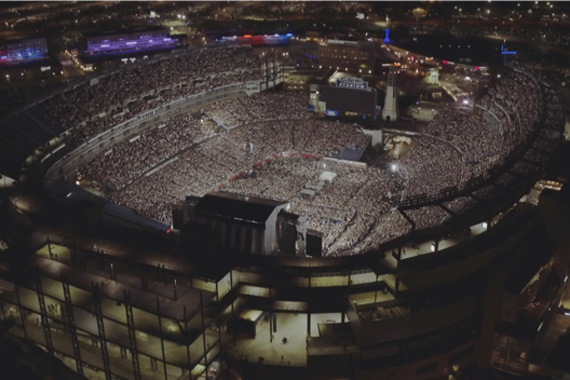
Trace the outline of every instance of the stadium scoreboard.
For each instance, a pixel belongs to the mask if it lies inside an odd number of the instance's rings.
[[[353,89],[362,90],[368,90],[368,82],[365,82],[362,78],[348,77],[345,77],[337,79],[336,84],[337,87]]]

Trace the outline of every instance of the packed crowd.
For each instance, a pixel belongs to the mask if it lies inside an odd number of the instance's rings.
[[[79,171],[105,185],[112,201],[165,222],[171,222],[171,206],[190,195],[200,196],[220,188],[237,193],[290,202],[291,211],[307,217],[308,228],[323,232],[323,254],[332,256],[356,254],[377,248],[381,244],[411,232],[414,224],[418,230],[435,226],[448,220],[453,216],[442,207],[428,206],[403,211],[413,224],[395,207],[404,199],[416,196],[434,197],[450,188],[463,189],[472,178],[484,176],[490,168],[498,164],[523,137],[531,131],[539,117],[540,97],[534,92],[536,83],[521,74],[515,73],[505,78],[495,90],[479,101],[499,116],[499,128],[489,126],[483,119],[448,110],[441,111],[426,128],[424,135],[414,138],[411,149],[396,166],[386,169],[370,166],[332,164],[322,157],[334,157],[347,147],[362,149],[368,145],[369,137],[352,124],[307,118],[304,111],[306,98],[303,94],[270,92],[221,101],[204,106],[200,119],[185,115],[168,120],[130,140],[119,143],[104,155],[84,166]],[[485,186],[474,193],[478,198],[484,199],[492,195],[496,187],[508,186],[518,177],[507,173],[497,177],[496,186]],[[443,203],[453,213],[460,213],[474,205],[476,200],[464,196]],[[252,64],[244,50],[235,49],[237,67],[248,67]],[[161,76],[151,78],[152,88],[170,91],[178,86],[167,87]],[[330,183],[319,179],[327,166],[337,175]],[[210,65],[218,72],[216,78],[223,78],[228,66],[222,62]],[[190,61],[204,65],[212,58],[206,49],[200,59],[193,57]],[[131,99],[120,98],[93,109],[99,110]],[[308,197],[300,190],[317,188],[317,183],[321,184],[314,196]],[[193,68],[211,84],[214,77],[207,72]],[[540,152],[536,151],[528,157],[541,161]],[[171,63],[153,63],[166,70]],[[553,119],[558,116],[556,108],[549,111]],[[496,107],[488,99],[501,99]],[[187,88],[175,96],[189,94]],[[521,166],[518,170],[522,175],[527,168]],[[190,77],[177,78],[191,83]],[[150,100],[149,95],[143,93],[142,99]],[[526,96],[512,96],[517,91]],[[152,97],[163,93],[157,89]],[[508,111],[498,113],[501,107]]]
[[[205,107],[204,111],[206,115],[214,120],[226,129],[231,129],[242,125],[251,123],[262,120],[294,120],[306,118],[306,94],[302,93],[290,94],[291,93],[268,92],[264,102],[260,103],[256,97],[235,99],[228,100],[218,103],[214,103]]]
[[[422,230],[433,226],[440,225],[451,218],[451,215],[438,206],[432,205],[430,206],[426,206],[419,208],[415,208],[406,210],[405,212],[408,217],[413,220],[415,224],[415,228],[418,230]]]
[[[512,72],[490,89],[487,95],[478,100],[479,104],[489,110],[501,121],[502,133],[502,145],[508,152],[514,144],[522,142],[539,120],[542,106],[541,93],[538,83],[526,75],[516,72]]]
[[[106,185],[109,189],[118,191],[162,162],[195,144],[214,135],[214,130],[205,126],[202,122],[189,115],[181,115],[168,120],[154,128],[143,132],[136,138],[124,141],[113,146],[113,148],[90,162],[81,169],[82,174]]]
[[[59,121],[67,131],[73,129],[73,143],[77,144],[90,139],[113,126],[136,115],[172,101],[221,86],[260,79],[259,62],[251,48],[235,46],[219,48],[196,48],[186,53],[159,58],[150,63],[127,65],[122,69],[83,84],[76,86],[49,99],[46,104],[50,117]]]
[[[488,126],[483,120],[454,110],[447,109],[439,112],[433,120],[427,126],[425,133],[441,139],[447,142],[460,151],[464,162],[478,163],[485,162],[485,158],[502,151],[502,140],[498,131]],[[468,174],[463,180],[470,179]],[[486,166],[483,170],[489,169]]]
[[[428,197],[437,194],[446,188],[453,186],[458,186],[462,180],[462,171],[464,167],[460,153],[451,145],[439,139],[423,136],[416,139],[415,145],[409,153],[402,158],[402,171],[408,176],[409,180],[407,188],[407,196],[412,197],[423,194]]]
[[[490,173],[490,169],[502,163],[509,153],[531,133],[539,121],[542,107],[541,93],[538,83],[529,76],[514,71],[505,77],[483,97],[476,103],[493,114],[477,117],[449,109],[440,111],[427,126],[422,137],[418,139],[416,146],[402,161],[411,179],[408,189],[408,197],[422,196],[427,199],[437,197],[440,192],[450,187],[464,189],[473,179],[486,177]]]

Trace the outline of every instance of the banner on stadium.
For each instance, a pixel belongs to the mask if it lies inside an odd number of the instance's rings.
[[[338,111],[334,110],[326,110],[325,115],[326,113],[326,117],[327,116],[337,117],[338,115]]]
[[[368,82],[362,81],[364,80],[360,78],[350,77],[342,77],[344,78],[337,79],[337,87],[348,88],[362,90],[367,90],[368,88]]]
[[[315,106],[312,104],[308,104],[307,107],[307,111],[310,112],[314,112]]]
[[[249,95],[253,94],[260,93],[260,82],[247,82],[246,85],[246,94]]]

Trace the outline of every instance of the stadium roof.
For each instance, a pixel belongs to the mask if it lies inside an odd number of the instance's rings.
[[[552,256],[555,248],[546,230],[541,226],[534,237],[524,249],[521,257],[513,269],[510,276],[504,286],[505,291],[515,294],[520,294],[532,279],[549,260]]]
[[[194,210],[196,216],[210,219],[227,220],[244,224],[261,226],[264,227],[265,223],[276,207],[286,204],[287,202],[278,201],[237,194],[228,192],[221,191],[216,193],[207,194],[200,200]]]
[[[27,158],[40,146],[60,135],[64,130],[60,124],[48,117],[49,113],[43,104],[36,104],[22,111],[12,115],[7,118],[0,120],[0,172],[9,176],[15,179],[19,178],[21,168]]]
[[[355,148],[345,147],[342,152],[338,154],[337,158],[344,160],[358,161],[361,157],[365,149],[366,148]]]

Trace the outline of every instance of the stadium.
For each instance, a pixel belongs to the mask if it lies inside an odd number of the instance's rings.
[[[122,245],[117,234],[77,241],[75,234],[46,232],[45,226],[30,222],[30,235],[13,237],[12,245],[29,255],[31,264],[13,264],[1,273],[7,288],[2,295],[3,319],[15,318],[13,333],[37,344],[81,374],[101,372],[107,379],[216,378],[223,368],[243,366],[252,379],[270,374],[276,378],[444,378],[466,364],[490,367],[521,376],[527,372],[531,343],[540,339],[540,327],[559,300],[565,272],[529,194],[560,143],[565,121],[560,101],[554,91],[531,70],[513,65],[474,106],[472,112],[443,109],[419,132],[384,130],[385,139],[398,144],[374,146],[367,127],[346,119],[324,118],[307,112],[308,94],[279,91],[283,71],[278,56],[256,55],[250,46],[196,47],[127,65],[68,86],[5,119],[0,125],[0,171],[25,184],[41,183],[46,195],[63,210],[80,210],[83,224],[126,234],[139,233],[156,242],[146,255]],[[521,298],[510,320],[500,320],[502,291]],[[523,320],[532,334],[515,335],[503,325]],[[533,262],[532,272],[521,274],[511,268],[522,258]],[[27,220],[26,211],[13,204],[14,220]],[[532,289],[535,298],[521,296]]]

